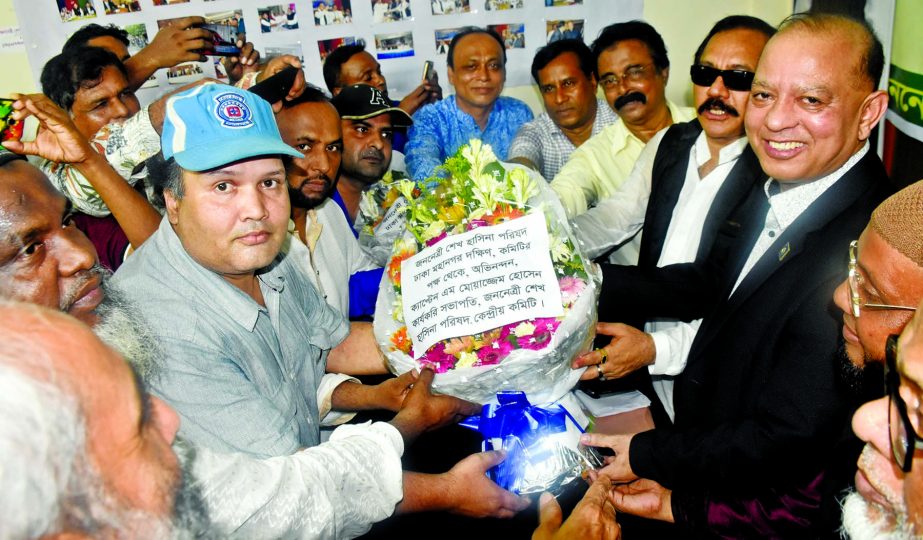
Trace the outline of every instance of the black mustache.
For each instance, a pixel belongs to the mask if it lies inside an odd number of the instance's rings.
[[[698,113],[703,114],[706,110],[717,109],[723,111],[733,116],[738,117],[740,116],[739,112],[732,106],[724,102],[718,98],[708,98],[698,109]]]
[[[622,108],[626,105],[634,101],[644,104],[647,102],[646,96],[639,92],[631,92],[621,96],[616,99],[613,104],[613,109],[618,110]]]

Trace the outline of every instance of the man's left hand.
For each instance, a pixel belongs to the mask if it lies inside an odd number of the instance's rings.
[[[17,100],[13,105],[14,111],[13,118],[21,122],[30,116],[35,117],[39,123],[40,128],[34,141],[9,141],[2,143],[6,148],[14,152],[22,154],[36,155],[53,162],[74,164],[83,162],[95,156],[94,152],[85,138],[78,130],[67,113],[43,94],[32,94],[26,95],[14,94],[13,97]]]
[[[639,478],[631,469],[629,458],[629,452],[630,444],[633,434],[620,434],[612,435],[592,433],[586,433],[581,436],[580,443],[586,446],[601,447],[607,447],[613,450],[615,456],[605,458],[606,465],[597,472],[606,476],[614,482],[629,482]]]
[[[403,401],[400,411],[391,422],[404,436],[406,440],[411,440],[421,433],[435,429],[458,421],[481,411],[480,405],[446,395],[435,395],[430,391],[435,372],[425,367],[417,377]]]
[[[649,479],[640,479],[633,482],[614,486],[610,494],[610,500],[617,510],[623,512],[650,519],[655,519],[673,523],[674,519],[672,511],[671,501],[672,491]]]
[[[589,366],[581,376],[581,380],[585,380],[598,378],[601,374],[607,379],[614,379],[622,377],[631,373],[642,367],[653,364],[656,357],[656,350],[652,336],[631,326],[619,323],[606,323],[602,322],[597,324],[597,334],[611,336],[612,340],[604,348],[591,351],[577,357],[571,368],[576,369]]]

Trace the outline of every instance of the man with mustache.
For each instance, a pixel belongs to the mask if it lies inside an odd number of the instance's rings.
[[[537,51],[533,60],[531,72],[542,96],[546,112],[522,126],[511,144],[508,161],[517,162],[539,171],[546,180],[550,182],[570,157],[574,150],[618,120],[613,110],[600,98],[596,97],[595,59],[591,51],[581,40],[568,39],[555,41]]]
[[[299,98],[285,102],[283,108],[276,116],[281,136],[285,143],[304,154],[304,158],[293,158],[286,167],[290,202],[292,208],[291,235],[283,249],[306,263],[309,273],[329,304],[354,318],[373,313],[381,272],[361,250],[344,211],[330,197],[343,182],[343,176],[338,177],[344,146],[344,140],[340,117],[336,109],[319,89],[308,86]],[[375,149],[382,154],[390,141],[386,135],[378,137]],[[390,124],[387,113],[380,117]],[[368,90],[378,92],[374,88],[362,85]]]
[[[669,61],[663,39],[652,26],[639,20],[611,25],[603,29],[591,47],[596,60],[595,76],[603,88],[607,101],[619,116],[619,120],[576,150],[550,185],[558,195],[569,217],[579,215],[610,195],[614,194],[629,175],[644,146],[657,132],[674,123],[693,120],[695,109],[678,107],[665,98],[665,88],[669,74]],[[637,258],[627,253],[618,262],[635,263]]]
[[[638,267],[649,268],[705,259],[712,246],[719,226],[750,190],[763,172],[745,137],[743,113],[748,102],[750,84],[764,45],[774,32],[773,28],[762,20],[747,16],[729,16],[717,22],[696,51],[691,71],[698,117],[691,122],[675,124],[654,136],[642,152],[630,176],[617,192],[573,220],[586,254],[594,259],[643,230]],[[673,378],[685,366],[686,344],[691,342],[701,321],[685,322],[673,319],[659,319],[655,321],[622,321],[648,330],[645,340],[615,324],[606,331],[626,338],[619,351],[602,364],[593,363],[583,375],[584,379],[612,379],[622,377],[642,367],[649,369],[660,404],[671,420],[674,415],[672,399]],[[632,346],[654,346],[657,354],[650,365],[638,364],[639,355],[631,354]],[[588,365],[585,357],[574,362],[576,368]],[[656,401],[654,411],[659,412]]]
[[[887,108],[887,94],[877,87],[884,63],[883,48],[866,22],[835,14],[808,12],[789,17],[765,46],[755,73],[745,119],[746,133],[768,179],[759,181],[722,226],[705,264],[678,264],[652,269],[605,267],[600,320],[610,320],[621,311],[650,317],[704,318],[673,388],[675,422],[636,434],[584,436],[584,443],[610,446],[617,454],[602,472],[617,482],[633,482],[617,509],[672,522],[698,536],[759,537],[823,536],[840,524],[834,496],[849,480],[838,464],[852,400],[838,380],[833,360],[841,327],[829,308],[834,291],[844,276],[844,255],[888,190],[886,171],[867,140]],[[616,338],[606,349],[614,355],[624,339]]]
[[[404,130],[414,124],[410,116],[402,108],[391,106],[385,94],[376,88],[365,84],[356,84],[342,89],[331,101],[340,116],[343,136],[343,156],[337,190],[332,199],[343,209],[350,224],[355,222],[362,193],[382,178],[392,165],[392,143],[395,132]]]

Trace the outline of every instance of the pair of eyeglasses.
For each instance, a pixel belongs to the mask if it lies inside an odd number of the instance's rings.
[[[649,70],[653,67],[653,64],[647,64],[645,65],[633,66],[629,68],[621,75],[609,74],[599,80],[605,89],[610,89],[618,86],[623,82],[639,82],[647,78]]]
[[[896,366],[899,335],[890,335],[886,341],[885,387],[889,402],[888,422],[892,454],[898,466],[906,473],[911,471],[915,450],[923,450],[923,438],[915,430],[908,414],[906,403],[900,394],[900,375]]]
[[[755,73],[744,70],[722,70],[715,68],[698,64],[690,66],[690,74],[692,81],[695,85],[707,87],[711,86],[719,76],[722,78],[724,86],[730,90],[739,91],[750,91]]]
[[[850,243],[849,251],[848,278],[847,282],[849,290],[853,315],[856,319],[860,317],[861,309],[892,310],[901,310],[916,311],[917,307],[870,303],[863,302],[859,292],[860,288],[859,284],[860,276],[858,269],[857,252],[858,241],[855,240]]]

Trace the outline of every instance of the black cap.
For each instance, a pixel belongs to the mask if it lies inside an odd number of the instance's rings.
[[[383,114],[390,113],[393,127],[407,127],[413,124],[411,117],[402,109],[391,105],[387,97],[377,88],[363,84],[355,84],[342,89],[331,101],[343,119],[356,120],[363,120]]]

